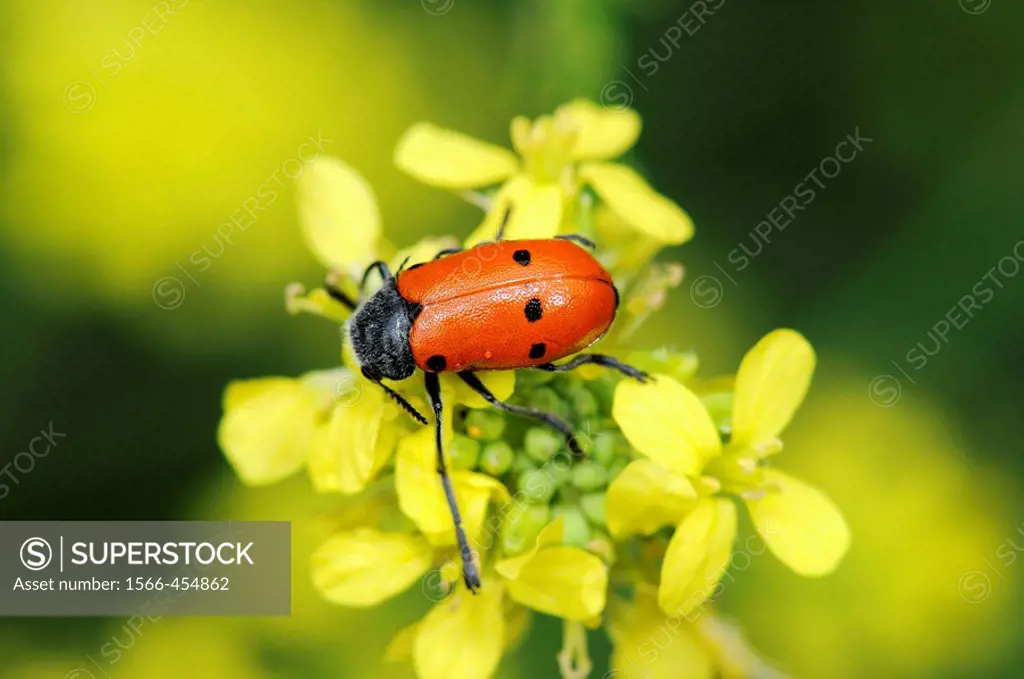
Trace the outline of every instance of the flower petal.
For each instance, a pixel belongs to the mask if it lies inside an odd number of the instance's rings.
[[[607,525],[612,537],[620,540],[635,534],[649,535],[663,526],[677,524],[696,502],[697,496],[692,484],[685,476],[667,469],[650,460],[636,460],[627,465],[608,487],[606,498]]]
[[[436,453],[434,435],[431,427],[424,427],[419,431],[406,437],[399,443],[395,465],[395,482],[400,508],[420,529],[424,534],[433,534],[442,531],[451,524],[451,519],[436,469]],[[446,426],[445,441],[450,441],[450,429]]]
[[[820,490],[776,469],[766,467],[763,471],[765,482],[779,486],[779,492],[766,494],[762,499],[746,501],[755,527],[775,556],[799,575],[810,577],[822,576],[834,570],[849,548],[851,539],[849,528],[836,505]]]
[[[417,123],[405,132],[395,148],[394,161],[399,169],[428,185],[454,190],[482,187],[502,182],[517,172],[519,165],[517,156],[507,149],[486,143],[460,133],[441,128],[428,123]]]
[[[297,180],[299,216],[303,235],[308,246],[325,267],[358,276],[365,265],[375,258],[376,250],[381,231],[381,222],[377,202],[371,187],[359,173],[348,165],[335,158],[324,156],[313,161]]]
[[[402,662],[411,661],[415,639],[419,631],[420,622],[416,622],[401,629],[393,636],[385,650],[383,658],[385,662]]]
[[[690,217],[674,202],[658,193],[634,170],[624,165],[609,163],[591,163],[580,166],[580,176],[618,216],[637,230],[654,238],[664,244],[678,244],[688,241],[693,235],[694,228]]]
[[[680,523],[667,548],[662,568],[658,599],[662,610],[668,614],[685,616],[701,605],[713,594],[727,567],[732,550],[736,532],[736,506],[728,499],[707,497],[700,500],[694,510]]]
[[[505,610],[506,626],[505,651],[508,652],[516,649],[525,638],[530,629],[532,621],[532,613],[530,609],[516,604],[506,600]]]
[[[310,440],[313,435],[317,412],[318,395],[305,386],[301,380],[281,377],[271,377],[233,382],[227,386],[224,396],[224,413],[218,429],[218,441],[228,460],[244,483],[256,486],[274,483],[299,470],[306,461]]]
[[[420,679],[488,679],[496,670],[501,658],[506,640],[504,615],[502,609],[503,592],[500,586],[488,584],[474,596],[465,593],[437,604],[420,623],[413,650],[415,671]]]
[[[318,427],[310,445],[309,470],[314,483],[320,491],[333,490],[348,494],[359,493],[390,459],[398,433],[391,427],[383,426],[387,406],[383,392],[361,377],[347,370],[345,375],[339,376],[332,386],[334,404],[329,421]]]
[[[692,625],[679,615],[666,616],[660,609],[654,596],[639,592],[632,602],[620,600],[610,602],[607,627],[613,643],[610,677],[654,679],[712,679],[714,675],[711,655],[701,644]]]
[[[513,600],[539,611],[567,619],[583,621],[600,615],[604,607],[608,580],[607,566],[595,555],[575,547],[553,546],[539,550],[520,569],[516,578],[505,581],[509,595]]]
[[[805,397],[815,366],[815,354],[813,348],[801,334],[789,329],[778,329],[763,337],[743,358],[736,379],[732,421],[732,441],[734,445],[754,447],[775,437],[785,428]]]
[[[466,247],[471,247],[482,242],[494,240],[507,211],[511,210],[508,223],[503,231],[503,239],[509,240],[553,238],[558,232],[562,217],[563,199],[561,187],[553,184],[537,184],[522,174],[508,181],[499,191],[490,210],[481,223],[465,241]]]
[[[373,606],[403,591],[426,573],[432,565],[433,551],[430,545],[418,536],[381,533],[367,528],[351,532],[336,534],[327,539],[311,556],[312,578],[315,586],[324,598],[336,604],[357,607]]]
[[[667,468],[688,475],[697,475],[708,460],[720,454],[721,445],[718,433],[709,415],[698,397],[678,382],[665,375],[657,375],[645,384],[630,380],[622,380],[616,387],[613,406],[613,417],[628,440],[640,453]]]
[[[564,115],[572,118],[576,128],[576,141],[572,153],[572,158],[578,161],[611,159],[620,156],[632,147],[638,138],[641,130],[641,120],[636,111],[626,108],[615,110],[607,109],[587,100],[579,99],[557,108],[556,118]]]

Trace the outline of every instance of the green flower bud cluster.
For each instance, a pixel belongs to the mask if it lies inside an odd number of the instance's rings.
[[[503,518],[499,543],[504,554],[517,555],[532,548],[540,531],[554,519],[562,517],[564,544],[593,551],[610,562],[614,559],[612,543],[606,529],[605,496],[608,485],[630,461],[631,448],[611,419],[612,398],[619,376],[609,374],[589,381],[572,374],[537,373],[520,373],[512,402],[554,414],[569,424],[584,450],[584,456],[573,458],[561,433],[534,421],[493,409],[472,409],[456,420],[455,436],[449,448],[450,464],[458,469],[474,469],[500,479],[508,488],[514,501],[500,510]]]

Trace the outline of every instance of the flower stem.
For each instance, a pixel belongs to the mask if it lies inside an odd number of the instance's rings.
[[[563,648],[557,655],[558,662],[563,679],[585,679],[590,673],[593,666],[588,654],[586,631],[582,623],[577,621],[564,620],[563,625]]]

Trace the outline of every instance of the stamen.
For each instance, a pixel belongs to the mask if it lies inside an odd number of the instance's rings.
[[[754,446],[754,450],[758,453],[759,457],[764,458],[779,453],[783,448],[783,443],[781,439],[777,437],[775,437],[767,441],[762,442]]]
[[[747,474],[753,474],[758,469],[758,464],[756,460],[748,458],[737,458],[736,463],[740,470]]]

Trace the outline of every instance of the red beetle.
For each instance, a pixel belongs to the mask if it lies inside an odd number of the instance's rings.
[[[585,354],[557,366],[553,361],[575,354],[599,339],[613,322],[619,298],[610,275],[587,250],[595,246],[583,237],[572,235],[551,239],[502,241],[500,228],[496,241],[479,244],[472,248],[441,251],[433,261],[414,265],[393,276],[384,262],[376,261],[368,267],[361,283],[363,289],[371,272],[377,270],[385,282],[379,290],[358,304],[328,280],[325,287],[331,296],[354,311],[346,328],[363,375],[384,390],[421,423],[428,424],[427,418],[381,380],[405,380],[419,367],[425,373],[425,387],[434,413],[439,472],[455,526],[466,586],[473,592],[481,583],[461,522],[461,518],[449,478],[442,445],[442,401],[438,373],[453,372],[491,404],[506,411],[542,421],[561,431],[574,455],[583,453],[567,424],[552,414],[499,401],[476,376],[475,371],[531,368],[563,372],[591,362],[606,366],[644,382],[646,374],[607,355]]]

